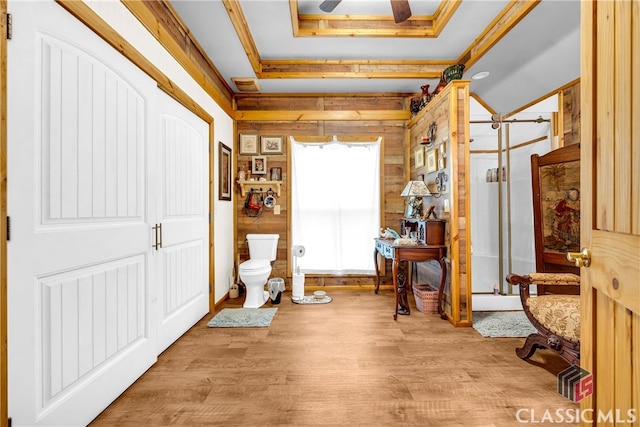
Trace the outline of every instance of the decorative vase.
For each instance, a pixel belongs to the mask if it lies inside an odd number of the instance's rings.
[[[421,101],[421,107],[419,108],[424,108],[426,105],[431,99],[431,95],[429,92],[429,86],[430,85],[426,84],[422,86],[421,87],[422,94]]]
[[[432,95],[433,96],[434,96],[440,93],[448,83],[445,78],[444,73],[443,73],[439,82]]]
[[[465,65],[463,64],[457,64],[447,67],[443,72],[443,76],[447,83],[453,80],[458,80],[462,78],[463,72]]]

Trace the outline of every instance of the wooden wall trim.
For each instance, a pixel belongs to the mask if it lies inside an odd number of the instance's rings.
[[[238,121],[339,121],[351,121],[370,120],[387,121],[408,120],[411,113],[407,110],[363,110],[341,111],[334,110],[300,111],[270,110],[253,110],[251,111],[235,111],[234,119]]]
[[[7,216],[7,99],[6,93],[7,85],[6,77],[7,67],[7,49],[6,30],[7,0],[0,0],[0,44],[0,385],[0,426],[8,426],[8,378],[7,343],[8,336],[7,321]]]

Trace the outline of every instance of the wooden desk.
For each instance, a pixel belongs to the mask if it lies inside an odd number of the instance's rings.
[[[442,269],[442,276],[438,290],[438,314],[443,315],[442,302],[442,297],[446,280],[447,269],[444,258],[446,254],[446,247],[443,245],[427,245],[423,244],[413,245],[394,245],[394,239],[375,238],[374,262],[376,270],[376,282],[375,293],[378,293],[379,287],[379,269],[377,259],[378,252],[385,258],[393,260],[393,280],[395,300],[395,307],[394,320],[397,320],[397,314],[410,315],[410,310],[407,295],[407,284],[409,283],[408,262],[422,262],[432,260],[438,261]]]

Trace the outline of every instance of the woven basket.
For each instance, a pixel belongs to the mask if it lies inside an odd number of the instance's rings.
[[[415,299],[416,307],[422,312],[426,314],[434,314],[438,312],[438,290],[432,286],[428,284],[413,284],[413,291]]]

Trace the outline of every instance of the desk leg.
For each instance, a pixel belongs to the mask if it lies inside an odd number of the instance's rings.
[[[376,283],[374,291],[376,295],[377,294],[378,294],[380,283],[379,271],[378,262],[378,251],[375,247],[374,250],[373,254],[374,258],[374,262],[376,277]]]
[[[438,313],[442,319],[446,320],[447,317],[444,311],[443,304],[443,297],[447,274],[447,270],[446,263],[444,257],[438,260],[442,270],[442,276],[440,284],[438,291]]]
[[[407,294],[407,270],[409,262],[407,261],[401,263],[394,259],[393,264],[393,278],[394,282],[395,308],[394,320],[397,320],[397,314],[405,315],[409,315],[410,311]]]

